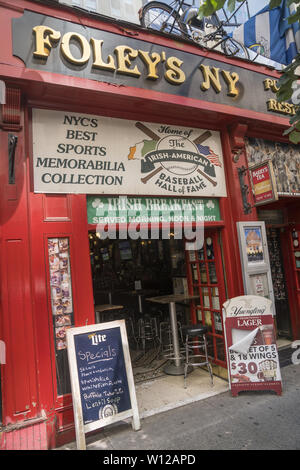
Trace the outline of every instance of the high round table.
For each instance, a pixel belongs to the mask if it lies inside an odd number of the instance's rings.
[[[145,299],[154,303],[165,304],[169,304],[170,324],[171,324],[172,340],[174,356],[171,363],[168,363],[164,369],[164,372],[169,375],[184,375],[184,365],[182,360],[180,356],[180,349],[178,331],[177,322],[176,303],[191,302],[200,297],[197,295],[172,294],[170,295],[161,296],[149,298]]]

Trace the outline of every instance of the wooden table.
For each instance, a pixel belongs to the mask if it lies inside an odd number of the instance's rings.
[[[103,314],[105,312],[123,309],[125,307],[122,305],[116,305],[108,304],[104,304],[102,305],[97,305],[94,307],[96,316],[96,323],[101,323],[102,321],[101,314]]]
[[[181,357],[180,356],[180,350],[178,332],[177,322],[176,303],[183,303],[189,301],[189,302],[199,298],[199,295],[172,294],[170,295],[148,298],[145,300],[161,304],[169,304],[170,323],[171,325],[172,338],[174,357],[172,361],[174,362],[168,364],[164,369],[164,373],[171,375],[184,375],[184,365]]]

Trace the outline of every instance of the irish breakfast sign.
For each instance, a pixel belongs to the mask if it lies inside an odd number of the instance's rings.
[[[91,194],[183,196],[221,197],[226,195],[226,190],[221,142],[219,132],[200,129],[153,123],[147,123],[90,115],[40,109],[33,109],[33,141],[34,191],[44,193],[64,193]]]

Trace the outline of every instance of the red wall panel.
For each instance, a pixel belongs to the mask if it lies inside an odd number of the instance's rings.
[[[26,345],[26,332],[28,328],[26,314],[26,296],[25,287],[27,282],[25,269],[26,263],[26,248],[23,240],[5,240],[4,250],[6,263],[7,310],[7,320],[9,323],[10,336],[9,361],[13,366],[11,369],[11,378],[13,387],[10,391],[15,413],[27,412],[31,407],[29,376],[29,368],[27,351],[20,350],[20,345]]]
[[[0,220],[2,228],[1,248],[1,302],[0,335],[6,346],[6,364],[2,366],[3,420],[3,424],[15,423],[20,420],[36,417],[39,413],[35,345],[35,331],[32,310],[31,281],[32,277],[29,252],[29,233],[26,179],[23,130],[13,130],[9,132],[0,131],[0,173],[1,177],[0,194]],[[8,147],[9,133],[15,134],[18,138],[15,156],[15,184],[8,184]]]

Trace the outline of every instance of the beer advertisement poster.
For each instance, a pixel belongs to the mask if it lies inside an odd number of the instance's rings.
[[[272,390],[280,395],[282,390],[281,383],[281,375],[277,347],[274,321],[271,311],[271,300],[258,296],[242,296],[235,299],[231,299],[224,304],[223,312],[225,331],[227,355],[229,380],[231,391],[233,396],[237,396],[240,391],[253,390]]]
[[[271,161],[267,161],[266,163],[254,166],[250,169],[250,173],[251,177],[253,192],[255,201],[255,205],[264,204],[268,202],[272,202],[278,199],[275,182],[273,166]]]

